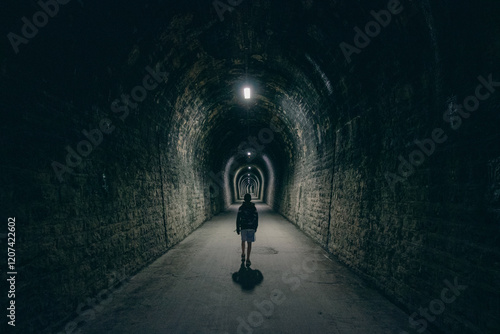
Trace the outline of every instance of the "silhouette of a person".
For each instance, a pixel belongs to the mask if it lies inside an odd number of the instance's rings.
[[[247,251],[246,265],[249,266],[251,265],[250,256],[252,244],[255,240],[255,234],[257,230],[258,224],[258,214],[254,203],[251,202],[251,195],[247,193],[244,197],[244,203],[239,207],[236,223],[236,230],[237,234],[241,234],[241,249],[242,247],[241,261],[244,262],[245,260],[245,242],[248,244]]]

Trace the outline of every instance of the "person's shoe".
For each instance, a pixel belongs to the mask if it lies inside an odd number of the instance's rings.
[[[248,259],[246,262],[246,266],[249,267],[251,266],[251,261]]]
[[[244,262],[245,260],[245,256],[243,253],[241,256],[241,262]]]

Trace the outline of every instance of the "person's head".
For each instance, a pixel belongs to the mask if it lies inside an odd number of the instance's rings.
[[[247,193],[246,195],[245,193],[244,200],[246,202],[250,202],[251,200],[251,195]]]

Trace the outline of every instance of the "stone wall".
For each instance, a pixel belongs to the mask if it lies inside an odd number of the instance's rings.
[[[481,88],[480,93],[489,96],[480,101],[479,110],[460,115],[457,105],[474,99],[464,100],[477,94],[476,87],[493,74],[493,81],[500,81],[499,67],[488,55],[498,52],[498,43],[493,42],[493,29],[484,32],[451,24],[459,18],[464,21],[480,20],[491,23],[492,18],[485,8],[469,4],[450,9],[424,2],[420,4],[405,4],[404,12],[360,54],[353,54],[352,63],[343,62],[344,69],[338,69],[344,55],[338,49],[329,66],[341,80],[333,84],[333,91],[347,99],[331,105],[334,113],[320,112],[319,124],[333,115],[346,115],[331,121],[337,126],[329,131],[332,141],[326,144],[323,154],[295,160],[295,164],[285,176],[285,188],[276,209],[343,262],[376,286],[411,315],[414,320],[408,322],[408,331],[420,330],[424,327],[444,332],[493,333],[499,329],[496,281],[498,276],[498,207],[496,162],[499,155],[497,125],[500,96],[496,88]],[[456,297],[440,294],[449,284],[461,286]],[[346,36],[353,35],[351,28],[359,23],[359,19],[345,24]],[[444,112],[452,113],[453,123],[443,118]],[[318,145],[316,140],[305,141],[309,148]],[[431,308],[430,316],[423,314],[420,308]],[[401,162],[400,157],[406,161],[413,161],[417,166]],[[324,203],[331,203],[329,213],[324,208]],[[419,45],[419,52],[414,52],[415,45]]]

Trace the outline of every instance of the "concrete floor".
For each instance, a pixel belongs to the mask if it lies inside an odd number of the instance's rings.
[[[362,280],[327,255],[321,248],[285,219],[264,204],[258,204],[259,226],[251,257],[253,270],[259,270],[263,276],[263,281],[252,289],[246,289],[233,281],[232,274],[240,269],[240,237],[234,232],[237,205],[231,206],[230,210],[213,218],[156,261],[126,282],[107,299],[105,305],[94,306],[95,319],[86,319],[80,329],[82,333],[197,333],[201,334],[216,333],[341,333],[400,334],[405,330],[409,331],[408,316],[374,290],[367,287]]]

